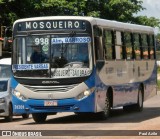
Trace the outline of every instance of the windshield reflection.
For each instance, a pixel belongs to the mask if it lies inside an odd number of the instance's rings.
[[[15,76],[25,77],[58,78],[77,77],[88,76],[91,72],[91,65],[90,61],[91,57],[91,38],[88,36],[84,36],[76,35],[73,37],[66,37],[63,35],[40,35],[42,36],[33,35],[35,36],[19,37],[14,40],[14,51],[16,55],[13,58],[13,65],[12,69]],[[39,68],[45,66],[43,65],[47,65],[48,68]],[[58,72],[61,73],[56,76]]]

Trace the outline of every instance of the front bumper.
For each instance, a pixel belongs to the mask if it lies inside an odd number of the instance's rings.
[[[95,112],[95,95],[93,92],[91,95],[87,97],[80,100],[77,100],[73,98],[60,100],[43,100],[29,99],[24,101],[17,98],[16,96],[12,95],[13,111],[14,114],[31,113],[46,113],[63,112]],[[45,102],[45,101],[54,102],[55,102],[55,106],[44,106]]]

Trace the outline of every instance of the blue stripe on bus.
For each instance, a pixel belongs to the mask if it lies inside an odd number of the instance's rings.
[[[11,78],[11,88],[14,88],[15,89],[19,83],[17,82],[13,76]]]
[[[95,78],[96,72],[96,68],[93,68],[93,71],[91,75],[85,82],[86,85],[90,88],[94,87],[95,85]]]

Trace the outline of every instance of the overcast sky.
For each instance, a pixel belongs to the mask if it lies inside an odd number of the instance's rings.
[[[138,15],[145,15],[149,17],[154,16],[152,17],[159,18],[160,18],[160,0],[143,0],[143,7],[144,7],[147,9],[142,11],[143,12],[138,13]]]

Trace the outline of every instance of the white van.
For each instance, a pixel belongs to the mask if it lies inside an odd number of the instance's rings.
[[[5,117],[5,120],[8,122],[12,121],[13,117],[12,107],[11,90],[10,85],[11,69],[11,58],[2,58],[4,59],[0,59],[0,117]],[[24,118],[28,118],[29,116],[29,114],[22,114],[23,119]]]

